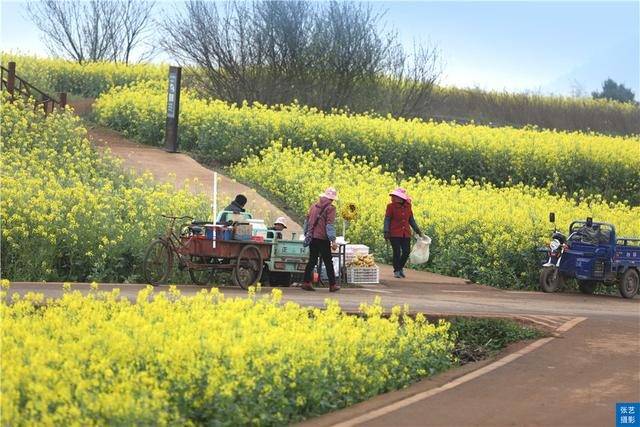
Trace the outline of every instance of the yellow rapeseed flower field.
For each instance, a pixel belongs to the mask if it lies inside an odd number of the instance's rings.
[[[368,244],[376,253],[376,257],[390,259],[390,250],[385,244],[382,231],[385,207],[390,200],[388,194],[398,185],[405,187],[413,198],[413,210],[417,221],[423,231],[434,239],[431,248],[432,259],[425,268],[440,273],[468,278],[477,282],[502,287],[525,288],[536,284],[539,268],[539,256],[536,252],[536,247],[547,244],[552,226],[547,221],[549,211],[555,211],[559,226],[568,228],[570,221],[591,216],[597,221],[612,222],[620,235],[640,236],[640,207],[605,202],[598,196],[581,202],[550,195],[546,191],[523,186],[500,188],[457,179],[446,182],[432,178],[413,177],[399,182],[395,175],[383,171],[381,166],[339,157],[332,153],[326,152],[319,155],[296,148],[289,148],[278,142],[258,155],[248,158],[233,167],[232,171],[237,178],[253,183],[276,196],[301,215],[305,215],[310,204],[324,188],[330,185],[337,187],[341,204],[355,203],[358,210],[358,217],[351,222],[347,232],[347,239],[353,242]]]
[[[268,146],[270,141],[281,139],[284,144],[309,150],[330,150],[340,156],[359,156],[403,177],[430,175],[447,180],[454,176],[504,187],[522,183],[578,199],[598,194],[611,201],[628,200],[631,205],[640,205],[640,139],[636,137],[611,137],[588,133],[547,131],[427,122],[365,115],[352,115],[337,111],[327,115],[315,109],[297,106],[230,105],[221,101],[206,101],[184,92],[181,99],[180,128],[179,138],[182,149],[194,152],[201,160],[231,164]],[[147,82],[128,88],[117,88],[101,96],[95,103],[96,119],[102,124],[121,131],[145,143],[157,144],[163,140],[165,120],[166,90],[161,82]]]
[[[157,185],[150,176],[134,176],[124,171],[119,162],[109,156],[101,156],[93,150],[79,119],[69,112],[57,113],[47,116],[21,101],[7,103],[3,97],[0,152],[2,171],[0,179],[0,203],[3,275],[14,280],[135,280],[141,276],[139,269],[145,246],[167,226],[160,213],[187,215],[206,218],[209,212],[207,200],[202,196],[193,196],[188,189],[178,191],[171,184]]]
[[[57,92],[67,92],[75,95],[87,97],[95,97],[113,87],[144,81],[167,79],[167,67],[163,65],[145,64],[134,64],[128,65],[111,62],[89,62],[82,64],[62,59],[45,58],[22,54],[2,52],[1,60],[4,67],[10,61],[16,62],[17,75],[25,79],[39,89],[56,96]]]
[[[261,296],[251,289],[248,298],[227,298],[216,289],[204,290],[194,297],[183,297],[173,286],[169,292],[154,293],[150,286],[139,293],[135,303],[119,297],[118,290],[106,292],[95,289],[84,296],[77,291],[67,291],[61,299],[45,301],[41,293],[9,296],[8,283],[3,282],[1,297],[3,376],[1,386],[1,423],[13,426],[46,425],[284,425],[346,406],[384,392],[404,387],[413,381],[445,370],[455,362],[452,356],[454,341],[448,322],[429,324],[421,314],[411,318],[399,307],[393,308],[390,318],[383,318],[380,301],[361,306],[362,316],[345,315],[336,302],[327,300],[326,309],[308,309],[291,302],[280,303],[281,291],[275,289],[271,295]]]

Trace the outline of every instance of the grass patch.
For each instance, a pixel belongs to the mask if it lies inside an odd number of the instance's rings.
[[[546,335],[541,330],[528,326],[524,326],[512,320],[505,319],[456,317],[447,320],[451,323],[451,331],[455,337],[455,346],[454,353],[461,365],[491,357],[511,344],[519,341],[536,339]]]

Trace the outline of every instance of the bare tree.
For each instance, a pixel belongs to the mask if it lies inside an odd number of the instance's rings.
[[[570,90],[570,96],[576,98],[580,98],[585,96],[586,95],[586,91],[584,86],[581,82],[574,78],[571,83]]]
[[[427,113],[432,97],[432,92],[437,81],[442,73],[439,50],[429,44],[414,44],[414,49],[412,55],[407,55],[401,48],[396,55],[396,60],[391,63],[389,76],[390,86],[393,91],[393,99],[389,101],[392,114],[400,116],[421,116]]]
[[[208,95],[239,103],[245,100],[272,104],[289,103],[296,99],[302,103],[326,109],[348,106],[353,109],[374,109],[372,90],[377,90],[387,78],[395,81],[409,79],[401,85],[402,112],[422,103],[437,77],[434,63],[438,58],[435,50],[417,50],[418,54],[412,57],[404,52],[395,32],[386,30],[382,22],[383,14],[375,11],[370,4],[351,2],[314,2],[306,0],[286,1],[257,0],[251,3],[235,0],[223,3],[189,0],[182,12],[169,16],[162,24],[165,35],[161,46],[190,71],[201,89]]]
[[[27,14],[43,34],[43,40],[53,54],[70,58],[80,63],[88,61],[118,61],[127,63],[131,61],[133,51],[144,43],[150,35],[150,25],[155,2],[151,1],[119,0],[96,0],[86,1],[43,0],[27,2]]]

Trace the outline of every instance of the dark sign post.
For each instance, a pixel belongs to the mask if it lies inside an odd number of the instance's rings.
[[[181,76],[181,67],[170,66],[169,71],[169,80],[167,104],[167,112],[165,138],[165,149],[169,152],[178,152],[178,129],[179,107],[180,96]]]

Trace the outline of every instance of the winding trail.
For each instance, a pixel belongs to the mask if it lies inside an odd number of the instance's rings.
[[[90,139],[97,148],[103,151],[109,150],[111,154],[123,160],[125,168],[130,169],[139,174],[150,172],[158,182],[168,182],[181,189],[186,184],[195,194],[204,193],[212,200],[214,170],[206,168],[184,153],[169,153],[160,148],[141,144],[127,139],[117,132],[100,127],[93,127],[88,129]],[[253,189],[234,180],[218,170],[218,209],[220,210],[225,206],[238,194],[244,194],[248,199],[247,210],[251,212],[255,218],[262,218],[269,225],[278,217],[283,216],[287,218],[288,231],[300,234],[301,227],[288,215]]]
[[[218,172],[218,209],[220,210],[238,194],[244,194],[248,199],[247,210],[253,214],[255,218],[264,219],[268,227],[277,217],[284,216],[287,220],[289,233],[296,233],[299,237],[302,227],[287,213],[253,189],[232,179],[221,170],[216,170],[204,167],[185,153],[170,153],[159,147],[138,143],[127,138],[115,131],[92,124],[87,124],[88,135],[94,146],[103,152],[108,150],[116,157],[122,160],[125,168],[140,174],[149,171],[158,182],[168,182],[181,189],[185,184],[196,194],[203,193],[212,200],[214,172]],[[82,99],[69,102],[76,113],[82,117],[88,115],[91,111],[92,99]]]

